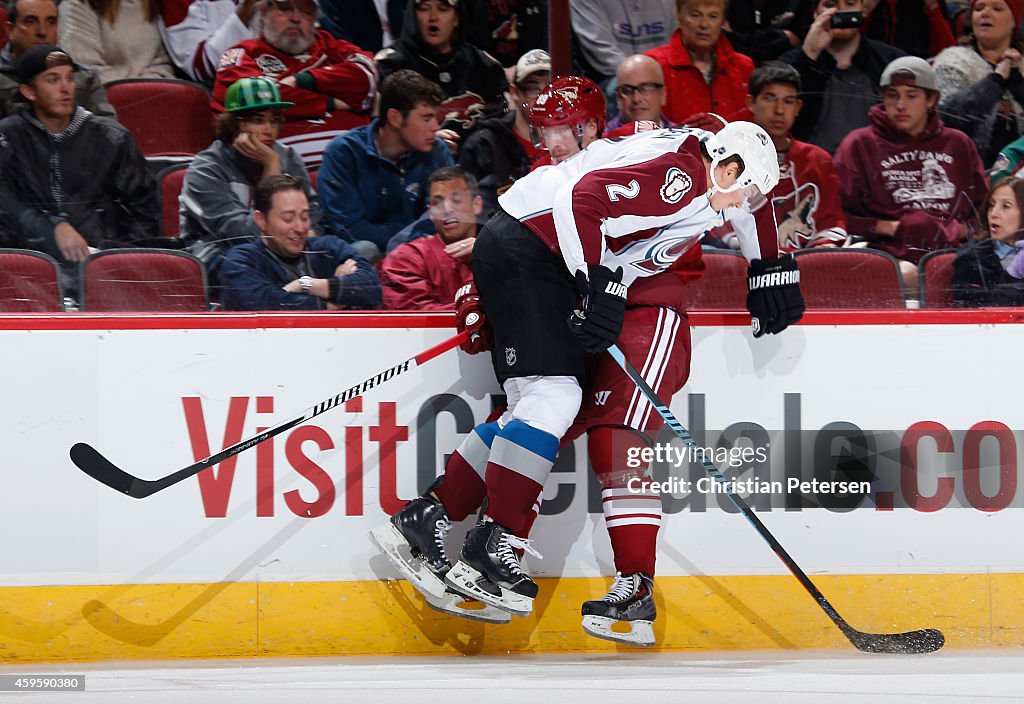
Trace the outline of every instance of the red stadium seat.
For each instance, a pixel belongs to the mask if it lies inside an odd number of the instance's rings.
[[[188,164],[178,164],[162,169],[157,176],[157,181],[160,189],[162,214],[161,219],[161,233],[164,237],[175,238],[180,235],[179,204],[179,198]]]
[[[179,312],[206,311],[208,307],[205,270],[200,260],[189,253],[169,250],[137,248],[100,251],[91,255],[81,263],[81,309],[89,312],[148,311]]]
[[[63,311],[63,292],[60,281],[58,263],[47,254],[30,250],[14,249],[0,249],[0,312],[56,312]]]
[[[956,249],[944,249],[927,253],[919,262],[919,293],[921,306],[930,308],[954,306],[953,291],[952,283],[954,270],[952,265],[956,255]]]
[[[737,252],[704,248],[701,258],[707,269],[699,279],[686,284],[688,295],[687,310],[731,310],[746,311],[747,283],[746,279],[748,264],[745,258]]]
[[[0,46],[6,46],[9,38],[7,27],[8,19],[8,13],[6,8],[6,4],[0,6]]]
[[[136,78],[116,80],[105,84],[106,95],[117,112],[117,120],[131,132],[144,156],[172,156],[193,155],[209,146],[214,139],[213,116],[210,106],[210,94],[202,85],[178,79],[162,79]]]
[[[865,249],[816,248],[797,251],[795,255],[800,271],[801,289],[808,309],[817,308],[876,308],[889,309],[906,307],[902,281],[897,260],[889,254],[876,250]]]

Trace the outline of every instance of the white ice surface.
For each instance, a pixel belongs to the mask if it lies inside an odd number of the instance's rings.
[[[86,692],[44,693],[0,693],[0,699],[60,704],[243,704],[336,704],[400,702],[404,704],[449,704],[456,701],[477,704],[567,704],[691,702],[697,704],[840,704],[859,702],[903,704],[954,704],[1024,702],[1024,649],[962,652],[951,651],[925,656],[884,656],[845,652],[653,653],[453,657],[275,659],[1,666],[0,674],[81,673],[86,676]]]

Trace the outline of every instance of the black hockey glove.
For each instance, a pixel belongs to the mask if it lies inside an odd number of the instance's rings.
[[[748,270],[748,288],[747,307],[752,317],[752,325],[754,337],[779,333],[800,319],[805,310],[804,300],[799,285],[799,271],[795,260],[791,254],[785,254],[774,260],[764,260],[756,259],[750,262]]]
[[[602,265],[595,265],[589,269],[589,279],[581,272],[576,273],[576,287],[582,299],[580,309],[573,311],[568,320],[571,331],[577,338],[582,348],[587,352],[598,353],[604,351],[616,341],[622,329],[626,305],[627,287],[621,283],[623,272],[621,266],[614,272]]]

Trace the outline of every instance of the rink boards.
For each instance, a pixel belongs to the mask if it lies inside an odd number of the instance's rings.
[[[436,614],[375,554],[364,535],[439,473],[447,455],[500,399],[486,358],[450,352],[215,468],[141,501],[122,496],[79,472],[67,458],[72,443],[87,441],[129,472],[145,478],[161,477],[352,387],[452,335],[448,316],[357,315],[57,316],[0,318],[6,393],[0,420],[5,477],[0,526],[7,539],[0,569],[0,658],[7,662],[77,659],[611,650],[579,628],[579,603],[604,593],[614,566],[583,441],[565,454],[546,485],[544,508],[532,537],[545,559],[528,563],[542,588],[533,617],[489,627]],[[721,452],[733,447],[763,448],[767,461],[736,467],[763,521],[849,622],[865,631],[942,627],[950,647],[1024,646],[1024,579],[1021,410],[1017,353],[1024,345],[1017,313],[909,311],[897,313],[816,313],[781,336],[753,340],[743,315],[695,315],[693,375],[671,406],[702,445]],[[722,649],[845,647],[841,636],[755,532],[719,495],[697,487],[702,473],[696,464],[675,465],[671,457],[655,464],[656,479],[692,490],[666,496],[658,564],[659,648]],[[867,481],[867,494],[805,490]]]

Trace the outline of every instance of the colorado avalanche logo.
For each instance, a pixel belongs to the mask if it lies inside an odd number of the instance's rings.
[[[439,123],[444,124],[457,123],[464,129],[469,129],[484,112],[485,104],[481,96],[471,92],[467,92],[443,102],[438,113]]]
[[[645,272],[656,273],[664,270],[671,266],[679,257],[699,243],[699,237],[687,236],[657,241],[649,250],[644,253],[644,259],[631,262],[631,265]]]
[[[677,204],[692,187],[692,181],[689,176],[680,169],[676,167],[672,167],[666,172],[665,181],[659,192],[662,199],[666,202],[672,204]]]

